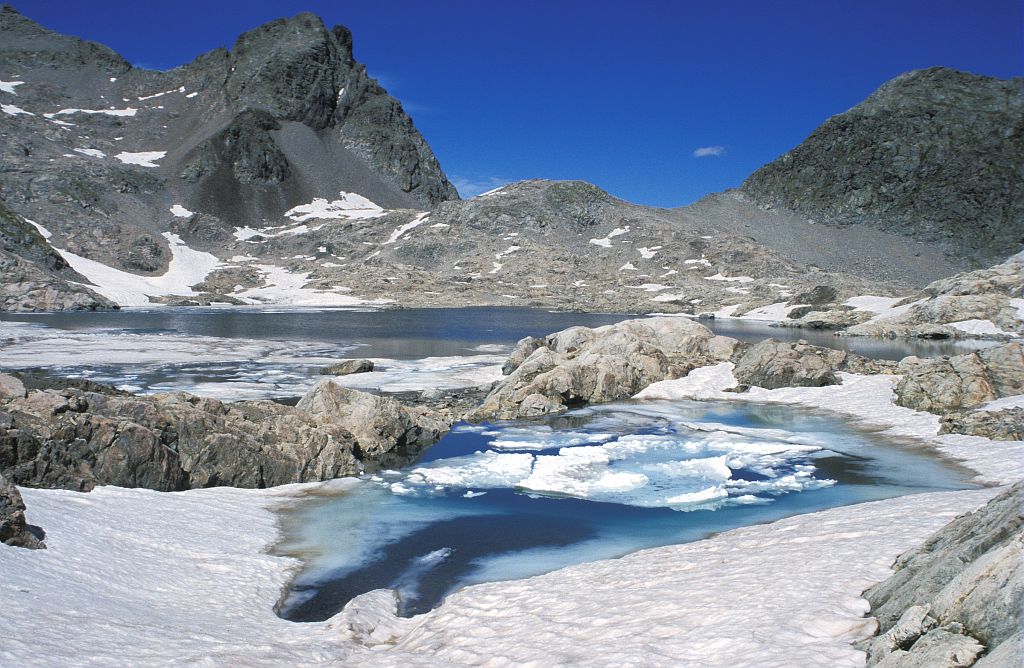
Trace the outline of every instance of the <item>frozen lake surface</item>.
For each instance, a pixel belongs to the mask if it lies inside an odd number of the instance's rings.
[[[917,492],[967,488],[967,473],[917,448],[894,445],[870,433],[854,430],[842,421],[797,408],[716,402],[632,401],[586,408],[544,419],[488,425],[460,425],[408,468],[365,477],[355,487],[336,498],[313,500],[284,515],[285,540],[277,549],[302,558],[307,567],[292,585],[280,614],[296,621],[326,620],[354,597],[374,589],[391,588],[399,592],[401,615],[430,611],[447,594],[468,584],[528,577],[576,563],[616,557],[645,548],[697,540],[715,532],[837,506]]]
[[[42,368],[62,376],[90,379],[134,392],[151,393],[180,390],[227,400],[294,397],[303,394],[318,378],[319,369],[344,357],[370,357],[392,376],[346,380],[354,386],[392,391],[414,388],[471,386],[496,379],[493,372],[516,341],[526,336],[541,336],[575,325],[595,327],[638,316],[619,314],[597,314],[516,308],[417,309],[401,310],[342,309],[255,309],[233,308],[183,308],[127,309],[117,312],[78,312],[39,314],[0,314],[0,369]],[[898,341],[834,336],[829,332],[775,328],[748,320],[701,321],[719,333],[751,341],[765,338],[800,339],[877,358],[900,359],[907,355],[929,356],[960,353],[985,343],[906,340]]]

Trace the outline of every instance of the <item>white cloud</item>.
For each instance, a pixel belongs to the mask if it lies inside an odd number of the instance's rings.
[[[692,155],[696,158],[709,157],[715,157],[724,155],[726,147],[718,145],[716,146],[707,146],[699,147],[693,151]]]
[[[498,177],[491,177],[469,178],[458,176],[453,176],[452,181],[462,198],[468,199],[502,186],[512,182],[512,180]]]

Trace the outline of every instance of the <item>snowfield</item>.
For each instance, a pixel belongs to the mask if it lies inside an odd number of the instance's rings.
[[[407,620],[393,616],[394,596],[381,590],[363,595],[326,623],[293,624],[277,618],[272,609],[298,562],[268,554],[278,537],[274,509],[311,493],[343,493],[350,481],[339,481],[262,490],[215,489],[170,493],[104,487],[85,495],[68,491],[23,489],[30,522],[46,528],[49,550],[33,551],[0,546],[0,595],[5,602],[5,642],[0,647],[0,662],[8,665],[189,663],[263,665],[342,663],[379,666],[457,665],[860,666],[865,657],[849,643],[871,635],[875,626],[860,592],[888,576],[893,559],[959,514],[975,509],[998,492],[994,489],[923,494],[833,509],[727,532],[703,541],[643,551],[619,559],[576,565],[534,578],[472,586],[451,595],[438,610]],[[685,378],[651,385],[640,397],[742,400],[816,405],[863,419],[895,436],[927,437],[943,451],[976,469],[989,481],[1004,483],[1020,479],[1024,442],[996,443],[973,437],[935,436],[937,417],[892,405],[891,378],[843,374],[843,386],[724,393],[735,381],[728,363],[699,369]]]

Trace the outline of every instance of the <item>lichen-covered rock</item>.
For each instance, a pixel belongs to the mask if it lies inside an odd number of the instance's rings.
[[[702,325],[687,319],[663,317],[628,321],[598,328],[574,327],[546,336],[539,348],[537,340],[522,340],[505,366],[510,372],[491,392],[470,419],[511,418],[546,414],[589,403],[617,400],[632,396],[653,382],[686,375],[692,368],[729,359],[737,345],[737,340],[715,335]],[[522,362],[518,360],[532,349]]]
[[[869,665],[900,666],[969,666],[985,648],[990,655],[1013,656],[1014,649],[1001,647],[1020,636],[1022,588],[1022,528],[1024,524],[1024,483],[1017,483],[977,511],[956,519],[931,537],[923,545],[900,556],[893,575],[864,593],[880,626],[880,635],[866,643]]]
[[[25,506],[21,496],[16,487],[0,475],[0,543],[12,546],[29,548],[34,549],[46,547],[28,528],[25,518]]]
[[[941,413],[957,409],[974,407],[998,398],[1024,393],[1024,352],[1020,343],[1014,342],[968,354],[945,358],[924,359],[915,357],[907,357],[899,363],[898,372],[903,375],[895,389],[898,405],[919,410]]]
[[[838,384],[837,372],[842,371],[854,373],[890,373],[895,364],[882,360],[873,360],[843,351],[811,345],[804,341],[786,342],[775,339],[767,339],[754,345],[741,355],[736,363],[734,374],[740,385],[755,386],[771,389],[786,387],[813,387]]]

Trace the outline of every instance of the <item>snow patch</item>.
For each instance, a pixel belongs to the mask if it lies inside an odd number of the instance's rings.
[[[16,87],[25,83],[22,81],[0,81],[0,92],[11,93],[9,94],[17,95],[15,88]]]
[[[330,201],[323,198],[315,198],[312,202],[294,207],[286,212],[285,216],[296,222],[302,222],[312,219],[370,219],[385,215],[385,210],[365,197],[354,193],[348,193],[341,191],[338,199]]]
[[[73,150],[78,153],[88,156],[98,158],[105,158],[106,154],[102,151],[97,149],[85,148],[74,148]]]
[[[34,116],[34,114],[14,105],[0,105],[0,110],[2,110],[5,114],[13,116],[22,115]]]
[[[393,231],[388,239],[381,245],[386,245],[393,244],[399,240],[405,233],[419,226],[428,220],[429,212],[425,212],[419,214],[410,222],[400,226]]]
[[[746,276],[729,277],[719,273],[712,276],[703,277],[705,278],[705,280],[729,282],[749,283],[754,281],[754,278]]]
[[[132,164],[145,167],[159,167],[155,161],[161,159],[166,156],[166,151],[149,151],[145,152],[122,152],[114,156],[118,160],[125,164]]]
[[[188,218],[192,217],[195,214],[191,211],[190,211],[183,206],[179,204],[174,204],[169,210],[175,217]]]
[[[67,115],[79,113],[90,114],[97,114],[124,117],[131,117],[135,116],[138,110],[137,108],[130,107],[123,109],[115,109],[115,108],[100,110],[69,108],[62,109],[56,112],[44,114],[44,117],[50,119],[60,115]]]

